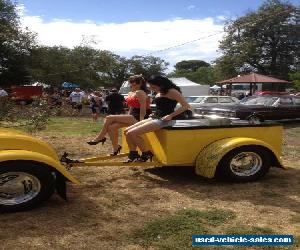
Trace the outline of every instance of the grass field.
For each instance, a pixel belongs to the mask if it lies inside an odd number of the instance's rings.
[[[72,173],[82,181],[81,185],[68,185],[69,202],[65,202],[55,195],[48,201],[37,209],[28,212],[12,214],[0,214],[0,249],[146,249],[196,249],[191,244],[191,234],[221,234],[233,233],[238,234],[265,234],[269,233],[292,234],[297,238],[293,248],[252,247],[230,248],[228,249],[300,249],[300,123],[285,124],[284,135],[284,164],[290,168],[286,170],[272,168],[265,178],[255,183],[229,183],[197,177],[192,169],[180,167],[157,168],[121,167],[82,167],[72,170]],[[65,151],[70,152],[71,156],[89,156],[108,153],[112,150],[108,143],[103,146],[89,146],[85,142],[93,137],[101,127],[101,122],[95,123],[86,118],[54,118],[45,131],[34,134],[53,145],[59,154]],[[218,247],[206,247],[201,249],[225,249]]]

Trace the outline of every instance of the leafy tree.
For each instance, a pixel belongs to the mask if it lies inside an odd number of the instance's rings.
[[[228,23],[225,29],[227,33],[219,48],[223,51],[224,56],[217,61],[224,64],[217,67],[227,66],[223,63],[229,60],[227,58],[232,58],[231,62],[236,71],[241,72],[258,71],[259,73],[277,76],[287,79],[289,72],[296,68],[296,64],[299,63],[300,28],[299,19],[299,9],[291,4],[275,0],[268,0],[256,11],[251,12],[246,15]],[[228,73],[233,73],[231,68]]]
[[[290,73],[290,79],[292,80],[294,88],[298,90],[299,92],[300,90],[300,71],[296,71],[298,72]]]
[[[147,78],[148,77],[152,75],[160,75],[164,74],[164,72],[169,64],[160,58],[159,57],[147,56],[138,56],[136,55],[129,59],[129,70],[130,74],[141,74]]]
[[[237,75],[238,73],[238,68],[235,67],[235,58],[227,55],[223,55],[215,60],[214,62],[213,69],[215,81],[218,81],[231,78]]]
[[[19,25],[19,21],[18,17],[16,13],[16,8],[14,4],[9,0],[0,0],[0,80],[1,84],[5,85],[14,84],[23,84],[29,82],[28,73],[25,66],[28,58],[31,52],[35,45],[35,35],[28,30],[22,31]]]
[[[183,60],[185,61],[181,61],[175,64],[175,66],[174,66],[176,71],[182,71],[195,72],[198,68],[203,67],[209,67],[210,65],[210,64],[204,61],[200,60]]]

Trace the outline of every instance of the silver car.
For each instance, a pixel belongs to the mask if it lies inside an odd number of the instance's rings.
[[[213,105],[216,106],[224,106],[233,105],[239,103],[239,101],[237,98],[229,96],[188,96],[190,97],[186,97],[186,99],[190,106],[192,111],[194,111],[195,108],[204,107]]]

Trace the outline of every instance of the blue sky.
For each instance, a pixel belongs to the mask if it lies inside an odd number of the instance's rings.
[[[213,0],[207,1],[185,0],[149,0],[145,1],[139,0],[107,0],[103,1],[97,0],[76,1],[66,0],[20,0],[16,1],[20,5],[21,25],[37,33],[39,42],[48,46],[59,45],[70,47],[78,46],[86,41],[97,49],[109,50],[117,54],[128,57],[135,55],[146,55],[150,54],[161,57],[172,65],[181,60],[198,59],[210,62],[220,55],[218,48],[219,42],[222,38],[224,21],[244,15],[251,10],[255,10],[264,2],[260,0],[243,1],[239,0]],[[198,41],[167,50],[163,49],[185,43],[199,38]],[[292,4],[299,4],[299,0],[291,0]]]
[[[245,1],[235,0],[213,0],[207,1],[185,0],[149,0],[145,1],[139,0],[111,0],[107,1],[93,0],[84,1],[58,0],[19,0],[18,2],[26,6],[29,15],[40,15],[44,17],[47,22],[54,18],[63,19],[71,19],[75,21],[92,20],[98,22],[114,22],[119,23],[131,21],[159,21],[172,18],[200,18],[223,15],[229,15],[233,16],[242,15],[249,9],[255,9],[262,4],[262,0],[256,0]]]

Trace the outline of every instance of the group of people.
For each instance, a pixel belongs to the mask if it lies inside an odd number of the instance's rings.
[[[125,100],[123,96],[119,94],[117,89],[114,88],[108,92],[96,90],[87,95],[82,91],[78,87],[72,92],[70,93],[69,97],[73,110],[77,111],[78,113],[82,110],[84,99],[88,101],[92,114],[93,121],[97,121],[100,113],[107,114],[120,114],[124,113],[124,104]]]
[[[119,154],[122,147],[118,143],[118,130],[121,128],[126,127],[125,131],[124,131],[129,149],[128,163],[136,161],[145,162],[149,160],[152,161],[153,154],[148,147],[142,136],[146,133],[155,131],[173,124],[175,119],[181,119],[183,116],[185,111],[189,109],[189,105],[181,93],[180,88],[167,78],[163,76],[153,76],[146,80],[144,79],[142,75],[135,75],[128,78],[131,90],[128,94],[126,101],[129,110],[128,114],[114,115],[110,115],[106,116],[102,129],[95,138],[87,142],[90,145],[96,145],[100,143],[104,144],[107,141],[106,136],[108,135],[111,141],[113,149],[112,156]],[[151,90],[156,93],[154,101],[156,105],[156,109],[152,114],[150,107],[150,98],[148,95],[149,91],[147,87],[147,82],[149,85]],[[178,102],[180,104],[180,108],[174,110]],[[141,150],[141,155],[139,154],[137,149]]]

